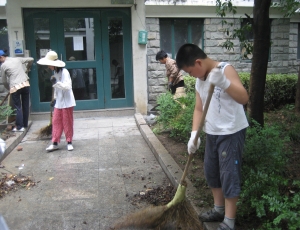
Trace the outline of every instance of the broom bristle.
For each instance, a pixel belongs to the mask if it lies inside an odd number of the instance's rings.
[[[47,125],[47,126],[40,129],[38,134],[38,138],[47,137],[51,136],[52,134],[52,124],[51,124]]]
[[[131,227],[132,228],[134,227],[140,229],[171,230],[183,229],[194,230],[199,230],[203,229],[202,225],[198,218],[198,216],[192,205],[185,200],[180,203],[169,208],[166,206],[153,206],[149,207],[128,215],[120,220],[114,225],[113,229],[123,229]]]
[[[122,229],[130,227],[137,227],[140,229],[149,229],[154,228],[158,225],[159,225],[162,220],[164,212],[167,210],[167,206],[151,206],[146,208],[145,208],[134,213],[128,215],[124,217],[117,221],[118,222],[114,225],[113,229],[117,230],[118,229]]]

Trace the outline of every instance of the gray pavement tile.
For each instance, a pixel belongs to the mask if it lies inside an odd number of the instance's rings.
[[[114,119],[113,121],[113,125],[114,127],[123,126],[133,126],[131,125],[135,124],[135,120],[134,117],[126,117],[122,119]]]
[[[107,230],[119,218],[143,206],[145,204],[131,205],[130,196],[150,188],[170,183],[168,179],[159,165],[136,125],[134,117],[129,116],[118,118],[107,117],[82,119],[75,119],[74,126],[74,151],[67,152],[65,138],[61,137],[60,150],[48,153],[44,150],[51,142],[51,140],[36,140],[37,132],[40,128],[45,126],[48,122],[34,122],[21,144],[24,151],[13,150],[2,162],[5,167],[6,172],[16,173],[20,171],[15,167],[24,164],[24,169],[20,172],[24,175],[31,175],[38,184],[29,190],[20,190],[10,194],[0,202],[0,211],[6,220],[11,230],[20,229],[30,230],[39,229],[92,229]],[[0,168],[0,173],[5,171]]]
[[[98,139],[98,131],[99,133],[98,129],[94,128],[96,129],[81,129],[80,132],[74,132],[73,140],[74,142],[78,140],[83,140]]]
[[[113,135],[107,136],[103,136],[99,135],[98,145],[101,146],[114,146],[116,143],[116,141]]]
[[[113,133],[115,137],[124,137],[133,136],[137,136],[141,135],[139,131],[136,126],[132,126],[134,125],[130,126],[120,127],[118,126],[113,128]],[[99,132],[101,132],[100,130]]]
[[[114,131],[113,127],[103,127],[105,128],[94,129],[98,131],[98,133],[99,141],[103,141],[108,138],[113,138],[114,136]]]
[[[125,199],[126,199],[126,193],[125,186],[117,185],[116,186],[107,184],[106,187],[102,188],[99,188],[98,192],[99,194],[99,204],[102,205],[110,206],[114,204],[125,204],[127,203]]]

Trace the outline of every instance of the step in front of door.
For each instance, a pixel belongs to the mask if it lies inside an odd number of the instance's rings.
[[[127,108],[111,109],[89,110],[74,111],[73,115],[74,117],[74,119],[79,118],[99,117],[113,117],[130,116],[135,114],[135,108],[131,107]],[[50,118],[50,112],[39,112],[37,113],[31,113],[30,116],[30,120],[34,121],[41,120],[49,120]]]

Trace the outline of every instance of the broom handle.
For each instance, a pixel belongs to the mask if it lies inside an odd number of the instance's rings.
[[[10,94],[9,91],[1,103],[0,106],[2,106]]]
[[[196,147],[197,143],[197,142],[201,132],[204,125],[205,119],[208,109],[210,103],[214,90],[214,88],[215,86],[211,84],[209,89],[207,99],[204,108],[201,118],[198,130],[197,131],[196,135],[194,139],[194,143]],[[193,154],[189,154],[188,160],[185,166],[185,168],[183,174],[181,178],[180,184],[182,184],[185,179],[185,178],[187,174],[188,169],[193,158]]]

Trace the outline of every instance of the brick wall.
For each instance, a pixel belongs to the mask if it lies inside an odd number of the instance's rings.
[[[290,23],[289,19],[273,19],[271,26],[271,37],[272,43],[270,53],[270,61],[268,64],[268,73],[297,73],[299,66],[299,62],[297,59],[298,33],[298,23]],[[224,30],[221,24],[221,19],[211,19],[209,18],[204,20],[204,50],[209,57],[218,61],[226,61],[231,63],[235,67],[238,72],[251,72],[251,63],[252,62],[240,59],[240,48],[238,39],[232,41],[234,44],[234,50],[229,51],[221,47],[226,38],[223,32]],[[166,78],[165,67],[155,60],[155,55],[160,49],[159,18],[147,18],[146,22],[148,33],[147,56],[148,65],[147,69],[148,77],[148,98],[149,108],[156,104],[156,98],[162,93],[166,92]],[[237,28],[241,25],[239,19],[228,19],[227,22],[233,22]]]

